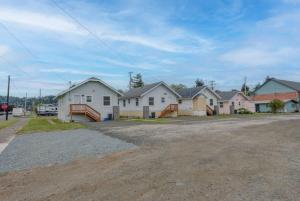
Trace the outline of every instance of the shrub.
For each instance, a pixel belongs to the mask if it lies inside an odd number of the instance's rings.
[[[250,111],[245,108],[241,108],[239,109],[238,110],[238,114],[252,114],[254,113]]]
[[[269,105],[269,108],[270,106],[272,112],[275,113],[276,113],[280,110],[284,108],[284,102],[278,99],[275,99],[271,101]]]

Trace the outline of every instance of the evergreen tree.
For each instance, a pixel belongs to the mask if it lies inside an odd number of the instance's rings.
[[[184,84],[171,84],[170,86],[173,90],[178,91],[182,89],[187,88]]]
[[[132,87],[135,88],[143,87],[144,85],[144,83],[142,79],[142,75],[139,73],[134,76],[133,77],[133,83]]]
[[[241,90],[244,94],[244,95],[248,96],[249,94],[250,90],[249,86],[248,86],[244,84],[243,83]]]
[[[197,79],[195,82],[195,86],[198,87],[204,86],[205,85],[203,80],[201,79]]]

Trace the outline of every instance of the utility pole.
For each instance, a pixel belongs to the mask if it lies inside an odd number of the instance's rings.
[[[245,75],[244,82],[244,95],[247,96],[247,86],[246,88],[247,84],[246,86],[247,81],[247,77]]]
[[[25,99],[24,108],[25,112],[25,116],[26,116],[27,108],[27,93],[26,91]]]
[[[41,99],[41,87],[39,90],[39,97],[38,110],[38,116],[40,113]]]
[[[129,72],[129,89],[133,88],[132,87],[132,80],[133,82],[132,77],[133,72]]]
[[[215,87],[215,81],[213,80],[211,81],[210,82],[210,86],[213,91]]]
[[[6,115],[6,120],[8,120],[8,116],[9,104],[9,99],[10,85],[10,74],[8,77],[8,81],[7,96],[7,102],[6,100],[7,104]]]

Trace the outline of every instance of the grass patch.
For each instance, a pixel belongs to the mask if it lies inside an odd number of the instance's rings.
[[[64,130],[70,130],[74,129],[85,128],[85,126],[79,123],[71,122],[72,123],[64,122],[63,122],[58,119],[54,118],[49,118],[37,117],[35,118],[31,118],[28,122],[18,133],[21,134],[25,133],[42,132],[46,132]]]
[[[161,118],[154,118],[156,119],[152,118],[154,119],[128,119],[127,121],[139,122],[144,123],[154,123],[163,124],[171,122],[167,119]]]
[[[9,119],[8,121],[4,120],[5,121],[0,121],[0,129],[2,129],[13,125],[18,122],[18,119],[14,118]]]

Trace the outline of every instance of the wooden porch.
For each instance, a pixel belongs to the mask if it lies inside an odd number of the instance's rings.
[[[70,104],[70,114],[72,119],[72,115],[84,115],[97,122],[100,122],[101,120],[101,114],[91,107],[89,105],[85,104]]]

